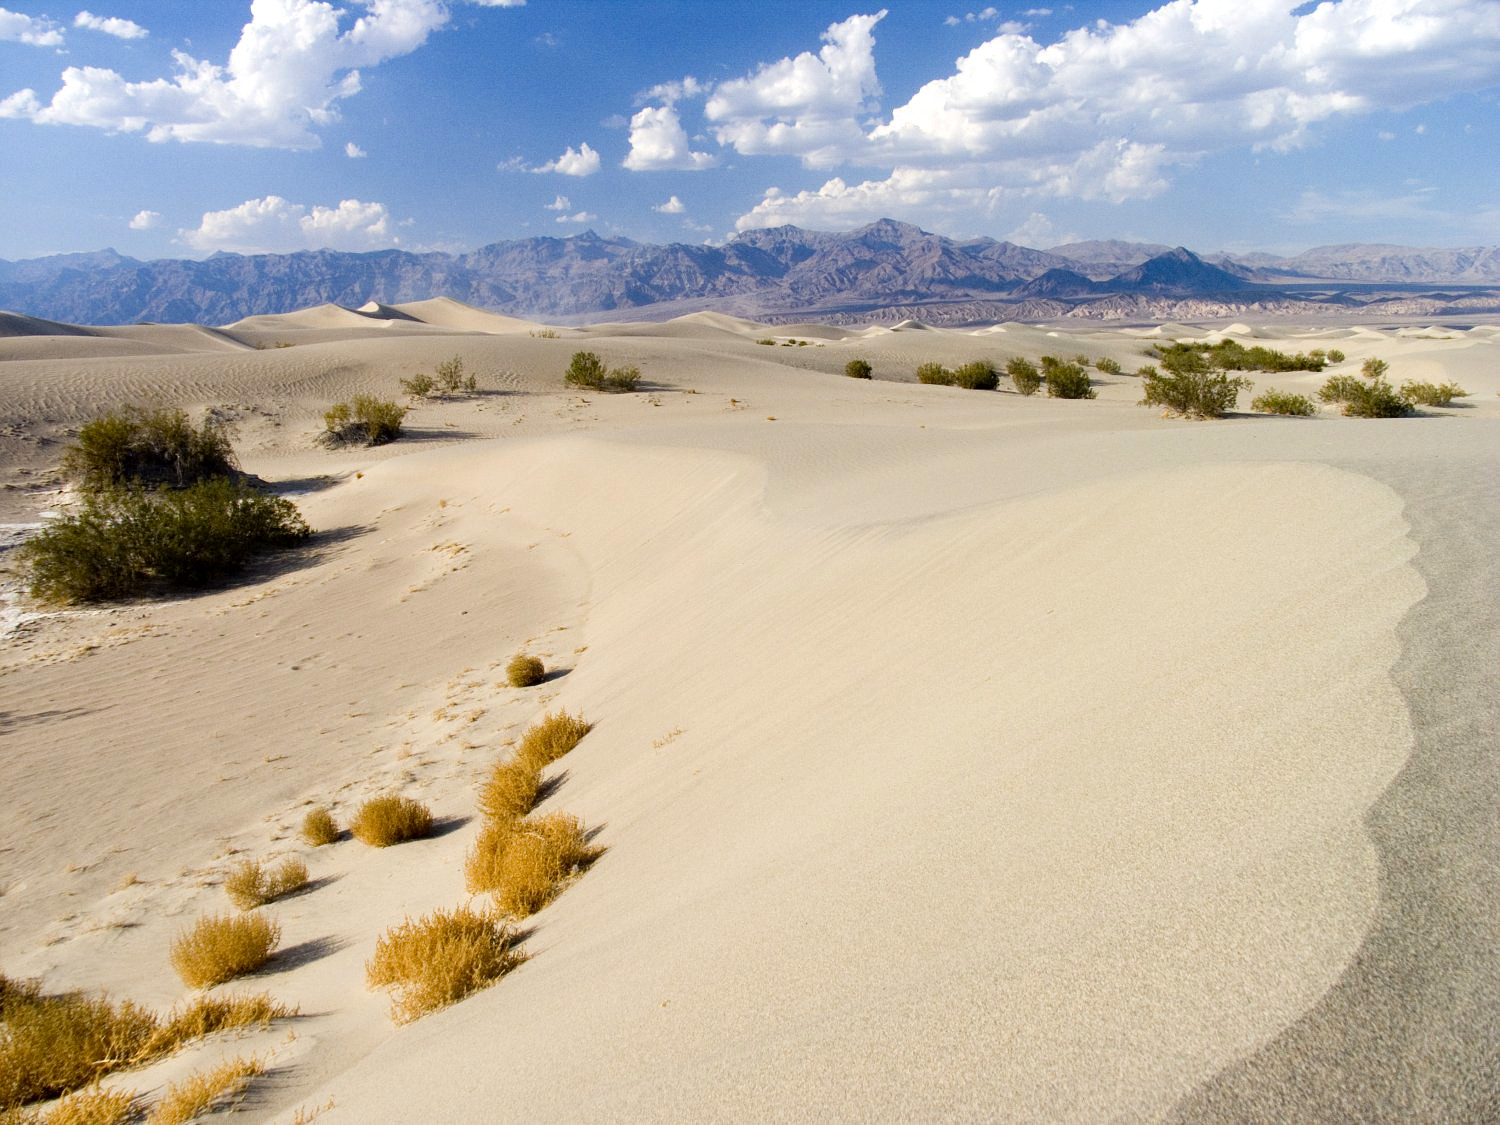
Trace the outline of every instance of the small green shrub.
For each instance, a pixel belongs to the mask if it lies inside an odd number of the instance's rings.
[[[351,824],[351,833],[360,841],[374,847],[385,847],[424,837],[431,831],[433,817],[429,809],[421,803],[409,798],[391,795],[370,799],[360,806]]]
[[[171,942],[171,963],[184,983],[193,988],[205,988],[255,971],[268,961],[280,937],[280,927],[263,914],[206,916]]]
[[[1346,357],[1342,351],[1337,349],[1329,349],[1326,354],[1327,361],[1335,364],[1344,362]]]
[[[415,398],[425,398],[433,392],[437,385],[433,377],[425,373],[419,373],[409,378],[402,378],[398,381],[404,393]]]
[[[1154,350],[1165,368],[1172,369],[1190,355],[1196,355],[1208,361],[1217,370],[1285,372],[1302,370],[1319,371],[1325,366],[1326,354],[1317,351],[1292,355],[1259,345],[1245,346],[1233,339],[1227,338],[1216,343],[1175,343],[1157,346]]]
[[[1399,417],[1412,413],[1412,402],[1396,391],[1383,377],[1363,378],[1344,375],[1330,377],[1317,394],[1324,403],[1341,403],[1344,416],[1374,418]]]
[[[460,908],[450,911],[437,911],[414,921],[409,918],[380,937],[365,970],[370,988],[392,989],[392,1019],[402,1024],[455,1002],[494,982],[524,961],[525,956],[515,949],[517,934],[491,914]]]
[[[1236,405],[1239,393],[1252,387],[1251,381],[1244,377],[1233,377],[1215,368],[1195,354],[1189,353],[1191,360],[1169,364],[1166,374],[1150,374],[1143,377],[1143,395],[1141,405],[1161,406],[1183,416],[1202,418],[1219,418]]]
[[[511,687],[529,687],[543,682],[545,675],[544,663],[538,658],[524,654],[516,654],[507,665],[507,680]]]
[[[53,522],[17,549],[33,596],[56,602],[90,602],[130,597],[158,588],[175,590],[207,587],[241,570],[261,550],[291,547],[311,534],[296,507],[288,500],[264,495],[246,485],[218,476],[177,491],[150,492],[137,489],[118,489],[88,496],[79,510]]]
[[[1312,400],[1301,394],[1269,390],[1255,397],[1251,402],[1251,409],[1263,413],[1294,416],[1314,416],[1318,411]]]
[[[956,380],[954,373],[939,363],[931,362],[920,365],[917,369],[916,376],[919,382],[923,384],[953,386]]]
[[[565,382],[570,385],[608,393],[628,393],[636,390],[640,379],[639,369],[635,367],[607,368],[595,353],[586,351],[575,352],[565,375]]]
[[[845,367],[844,373],[847,377],[867,380],[872,379],[873,371],[871,364],[864,360],[856,358],[849,360]]]
[[[200,428],[195,429],[181,409],[148,410],[131,407],[87,422],[63,457],[62,470],[85,490],[96,491],[131,485],[185,487],[210,477],[231,475],[236,467],[227,426],[212,417],[205,418]]]
[[[1050,356],[1042,356],[1042,371],[1049,397],[1068,399],[1092,399],[1097,397],[1085,368],[1076,362],[1065,362]]]
[[[456,355],[451,358],[438,364],[436,370],[438,388],[444,395],[452,395],[462,393],[474,393],[477,389],[477,381],[472,373],[466,374],[462,357]]]
[[[1007,362],[1006,373],[1010,377],[1017,392],[1025,396],[1030,396],[1040,389],[1043,381],[1042,375],[1034,365],[1022,357],[1013,357]]]
[[[346,403],[342,402],[335,404],[324,413],[325,439],[332,444],[354,444],[377,445],[391,442],[399,437],[407,408],[389,400],[383,400],[370,395],[358,394]]]
[[[1381,379],[1389,372],[1389,366],[1387,362],[1375,357],[1369,357],[1362,363],[1361,374],[1368,379]]]
[[[954,382],[957,386],[973,390],[996,390],[998,383],[998,372],[994,364],[988,360],[975,360],[961,366],[953,372]]]
[[[301,827],[301,835],[305,842],[314,847],[326,846],[337,841],[339,837],[339,830],[329,810],[317,806],[306,814]]]
[[[1121,374],[1122,370],[1120,364],[1116,361],[1107,357],[1101,357],[1095,361],[1094,365],[1096,369],[1103,373],[1115,375]]]
[[[767,346],[776,346],[776,341],[769,338],[763,338],[756,340],[756,345]]]
[[[1469,393],[1455,383],[1447,382],[1440,384],[1416,381],[1406,381],[1401,385],[1400,394],[1411,402],[1423,405],[1445,407],[1450,405],[1455,398],[1468,397]]]

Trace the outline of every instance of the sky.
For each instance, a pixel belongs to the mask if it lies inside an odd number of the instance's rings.
[[[89,0],[90,4],[5,0],[0,15],[0,258],[111,248],[141,259],[317,249],[459,252],[504,239],[594,232],[652,242],[721,243],[743,230],[783,224],[844,231],[887,216],[956,238],[987,236],[1041,248],[1082,239],[1119,238],[1212,250],[1290,252],[1343,241],[1450,247],[1500,242],[1500,0],[1201,0],[1080,2],[1052,7],[929,0],[756,0]]]

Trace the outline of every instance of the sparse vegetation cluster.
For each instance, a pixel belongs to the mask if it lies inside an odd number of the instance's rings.
[[[192,988],[206,988],[255,971],[268,961],[280,938],[280,926],[261,914],[205,916],[173,941],[170,950],[171,962],[183,982]]]
[[[639,368],[634,367],[608,368],[595,352],[584,351],[574,353],[565,375],[565,381],[568,385],[606,393],[628,393],[636,390],[640,380]]]
[[[998,385],[998,371],[990,360],[976,360],[951,370],[939,363],[927,363],[919,366],[916,373],[918,381],[923,384],[953,386],[974,390],[995,390]]]
[[[1405,381],[1400,388],[1400,394],[1414,404],[1442,407],[1450,406],[1455,398],[1467,397],[1469,393],[1457,384],[1450,382],[1438,384],[1422,381]]]
[[[1214,352],[1193,348],[1165,349],[1162,360],[1163,373],[1150,366],[1141,368],[1143,394],[1140,405],[1159,406],[1185,417],[1218,418],[1235,407],[1240,392],[1250,390],[1253,384],[1247,378],[1227,375]]]
[[[424,372],[399,380],[402,391],[412,398],[424,398],[437,395],[444,397],[477,393],[477,379],[472,373],[466,372],[463,357],[456,355],[437,364],[435,370],[435,377]]]
[[[372,847],[386,847],[424,837],[431,831],[433,819],[430,810],[424,805],[410,798],[392,795],[369,799],[361,805],[351,823],[350,830],[355,838]]]
[[[311,809],[305,816],[301,826],[301,836],[305,842],[314,847],[326,846],[336,842],[339,837],[339,829],[328,809],[322,806]]]
[[[1186,353],[1194,353],[1206,359],[1210,366],[1223,371],[1261,371],[1265,372],[1322,371],[1330,356],[1320,350],[1303,353],[1290,354],[1258,345],[1247,348],[1236,340],[1227,338],[1217,343],[1195,342],[1186,343],[1180,342],[1155,347],[1154,355],[1169,371],[1185,362]]]
[[[844,370],[845,375],[851,378],[870,380],[873,376],[873,370],[871,364],[862,359],[855,358],[848,361]]]
[[[516,933],[493,914],[461,907],[450,911],[436,911],[416,920],[408,919],[382,936],[365,968],[370,988],[389,988],[393,991],[392,1014],[398,1024],[409,1021],[457,1001],[499,979],[526,958],[515,947]]]
[[[332,445],[360,444],[370,446],[388,443],[398,439],[408,409],[392,401],[365,394],[357,394],[348,401],[334,404],[324,412],[325,431],[323,440]]]
[[[1314,416],[1317,412],[1317,406],[1306,396],[1294,393],[1268,390],[1252,399],[1251,406],[1253,410],[1263,413],[1293,416]]]
[[[544,664],[539,658],[520,653],[511,659],[506,668],[507,682],[513,687],[527,687],[542,683],[546,674]]]
[[[250,910],[291,894],[305,886],[309,880],[306,864],[301,860],[292,856],[270,870],[257,861],[247,861],[237,864],[226,876],[224,885],[227,894],[233,904],[241,910]]]
[[[1041,359],[1041,378],[1046,384],[1048,396],[1065,399],[1092,399],[1097,397],[1097,392],[1093,389],[1091,381],[1083,364],[1077,361],[1069,362],[1045,354]]]
[[[1036,366],[1022,357],[1012,357],[1007,363],[1006,372],[1011,379],[1015,390],[1024,397],[1035,394],[1042,386],[1043,378]]]
[[[83,425],[74,443],[65,453],[61,468],[85,491],[96,492],[127,486],[184,488],[204,480],[232,475],[237,469],[227,426],[210,415],[195,429],[184,410],[130,407],[102,416]]]

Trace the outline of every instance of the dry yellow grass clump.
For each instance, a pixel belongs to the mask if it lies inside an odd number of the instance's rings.
[[[385,796],[368,800],[359,808],[351,825],[351,831],[356,838],[371,846],[384,847],[426,836],[431,829],[433,817],[425,805],[409,798],[393,796]]]
[[[482,814],[493,820],[504,821],[519,818],[530,812],[535,802],[540,784],[540,767],[516,757],[497,764],[480,790],[478,803]]]
[[[4,1028],[0,1038],[0,1114],[23,1105],[87,1087],[106,1074],[161,1058],[194,1039],[228,1028],[267,1024],[273,1019],[296,1014],[265,996],[202,997],[163,1018],[130,1002],[116,1004],[104,997],[73,993],[43,996],[38,985],[14,983],[0,976],[0,1017]],[[68,1113],[83,1113],[90,1104],[106,1105],[104,1099],[80,1099]]]
[[[562,757],[574,748],[593,726],[581,718],[564,712],[546,714],[541,722],[530,728],[523,737],[515,755],[518,760],[532,764],[538,770]]]
[[[123,1125],[135,1117],[134,1106],[137,1095],[130,1091],[106,1090],[94,1087],[62,1098],[47,1109],[0,1111],[0,1125]]]
[[[264,1073],[267,1067],[260,1059],[253,1057],[227,1060],[210,1070],[192,1075],[182,1081],[168,1086],[161,1100],[146,1119],[146,1125],[184,1125],[226,1098],[243,1090],[251,1079]]]
[[[545,667],[542,661],[538,658],[518,653],[507,665],[507,680],[512,687],[530,687],[542,682],[545,677]]]
[[[414,921],[410,917],[380,938],[366,969],[369,987],[393,989],[392,1018],[398,1023],[404,1023],[457,1001],[499,979],[526,958],[514,948],[516,937],[512,930],[495,917],[463,908],[450,911],[437,911]]]
[[[268,871],[257,861],[247,861],[237,865],[226,877],[224,885],[227,893],[234,905],[243,910],[252,909],[285,896],[305,886],[308,880],[308,871],[304,862],[296,858],[288,858],[275,868]]]
[[[301,829],[301,834],[305,842],[314,847],[324,846],[336,842],[339,836],[339,830],[330,812],[325,808],[320,806],[309,811],[304,818]]]
[[[470,893],[490,892],[502,913],[518,918],[528,917],[552,901],[572,877],[582,871],[601,854],[601,850],[588,844],[583,824],[575,817],[561,812],[532,820],[495,821],[485,826],[465,864],[466,885]]]
[[[280,937],[280,927],[262,915],[225,915],[204,917],[173,941],[170,953],[172,963],[182,980],[190,987],[208,987],[254,971],[267,962]]]

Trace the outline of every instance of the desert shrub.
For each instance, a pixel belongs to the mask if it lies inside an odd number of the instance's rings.
[[[588,844],[582,823],[576,817],[563,813],[554,813],[542,818],[513,822],[508,839],[504,840],[494,864],[497,885],[491,888],[495,903],[504,914],[523,919],[539,911],[556,897],[570,878],[585,869],[600,853]]]
[[[1346,356],[1341,350],[1335,349],[1329,349],[1326,354],[1327,361],[1331,363],[1341,363],[1345,361]]]
[[[334,445],[351,444],[380,445],[396,440],[400,435],[407,409],[392,401],[360,393],[346,403],[342,402],[333,405],[324,414],[326,441]]]
[[[339,829],[331,814],[326,808],[318,807],[309,811],[304,818],[301,828],[301,835],[305,842],[314,847],[324,846],[336,842],[339,837]]]
[[[134,596],[158,587],[169,590],[207,587],[237,572],[256,554],[265,549],[290,547],[311,534],[295,505],[286,499],[264,495],[244,484],[220,477],[201,481],[182,490],[155,492],[138,489],[117,489],[88,496],[79,510],[54,521],[18,549],[33,594],[43,599],[64,602],[106,600]]]
[[[1381,379],[1389,372],[1389,366],[1387,362],[1375,357],[1369,357],[1362,363],[1361,374],[1368,379]]]
[[[952,386],[956,383],[954,373],[939,363],[931,362],[920,365],[917,369],[916,376],[919,382],[923,384]]]
[[[1341,404],[1344,416],[1377,418],[1404,416],[1412,412],[1412,403],[1392,387],[1387,380],[1378,376],[1364,379],[1353,376],[1331,376],[1317,393],[1323,402]]]
[[[474,847],[465,857],[465,886],[468,893],[475,894],[495,891],[502,883],[502,862],[507,848],[516,831],[517,818],[487,819],[476,838]]]
[[[228,1059],[208,1070],[193,1074],[182,1080],[168,1085],[162,1097],[146,1119],[145,1125],[184,1125],[202,1115],[227,1098],[242,1091],[251,1079],[265,1073],[266,1066],[258,1057]]]
[[[559,334],[556,330],[549,328],[541,328],[543,329],[531,330],[528,335],[534,338],[549,339],[555,339],[559,338]]]
[[[385,847],[424,837],[430,832],[433,818],[426,806],[410,798],[388,795],[367,800],[357,811],[350,827],[353,835],[362,842],[375,847]]]
[[[437,385],[433,377],[425,373],[419,373],[409,378],[401,378],[399,381],[402,391],[411,397],[418,398],[426,397],[432,393]]]
[[[849,360],[844,369],[845,375],[851,378],[872,380],[873,371],[872,366],[865,360],[856,358]]]
[[[196,430],[182,410],[165,409],[147,410],[133,407],[92,420],[82,427],[74,444],[64,454],[62,470],[88,492],[135,484],[182,488],[210,477],[232,475],[236,465],[226,425],[209,416]]]
[[[565,382],[569,385],[611,393],[624,393],[636,390],[640,379],[640,373],[637,367],[607,368],[595,353],[586,351],[575,352],[565,375]]]
[[[1467,397],[1469,393],[1455,383],[1447,382],[1440,384],[1416,381],[1406,381],[1401,385],[1400,394],[1410,402],[1423,405],[1447,407],[1456,398]]]
[[[1042,359],[1043,376],[1046,383],[1048,396],[1066,399],[1092,399],[1098,395],[1093,389],[1085,368],[1076,362],[1064,362],[1045,355]]]
[[[263,914],[206,916],[175,938],[170,949],[171,962],[182,980],[190,987],[205,988],[254,971],[266,963],[279,940],[281,928]]]
[[[462,357],[456,355],[436,365],[437,385],[443,394],[473,393],[477,388],[477,381],[472,373],[466,374]]]
[[[1302,394],[1268,390],[1252,399],[1251,409],[1263,413],[1296,416],[1313,416],[1318,412],[1312,400]]]
[[[1216,366],[1216,360],[1206,358],[1200,352],[1189,350],[1163,355],[1164,374],[1152,373],[1143,376],[1143,395],[1141,405],[1161,406],[1186,417],[1217,418],[1235,406],[1240,392],[1251,388],[1251,381],[1243,377],[1232,377]]]
[[[65,1096],[46,1109],[0,1111],[0,1125],[122,1125],[137,1119],[135,1104],[138,1095],[131,1091],[108,1090],[96,1086]]]
[[[1208,360],[1213,367],[1220,370],[1284,372],[1301,370],[1321,371],[1326,363],[1326,355],[1317,351],[1292,355],[1259,345],[1245,347],[1236,340],[1227,338],[1214,344],[1202,343],[1176,343],[1159,346],[1154,350],[1169,370],[1189,355],[1195,354]]]
[[[530,687],[542,682],[545,677],[545,667],[539,658],[522,654],[516,654],[507,665],[507,682],[514,687]]]
[[[764,346],[775,346],[776,342],[775,340],[768,338],[761,338],[756,341],[756,344]]]
[[[450,911],[437,911],[414,921],[409,918],[382,936],[365,968],[369,987],[392,989],[392,1018],[398,1023],[409,1021],[455,1002],[501,978],[525,959],[516,948],[516,933],[494,916],[462,908]]]
[[[529,728],[522,738],[516,753],[516,760],[529,763],[539,770],[570,752],[593,727],[581,717],[562,712],[545,714],[542,721]]]
[[[268,1024],[273,1019],[296,1014],[265,996],[201,997],[163,1019],[148,1010],[128,1002],[117,1004],[103,997],[74,992],[45,996],[35,984],[19,984],[0,978],[0,1115],[23,1104],[84,1088],[110,1072],[146,1063],[171,1053],[188,1042],[229,1028]],[[77,1108],[84,1107],[88,1099],[80,1098]]]
[[[1036,366],[1021,357],[1014,357],[1007,362],[1006,371],[1018,393],[1027,396],[1034,394],[1042,385],[1042,377]]]
[[[991,361],[981,359],[962,365],[953,372],[954,385],[973,390],[995,390],[998,384],[998,371]]]
[[[290,894],[308,884],[308,873],[305,863],[298,858],[288,858],[275,868],[268,871],[257,861],[246,861],[236,865],[226,877],[224,885],[231,902],[241,910],[249,910]]]
[[[519,818],[529,813],[536,799],[540,783],[540,765],[518,756],[496,764],[480,789],[478,802],[481,812],[492,821],[507,821]]]
[[[1108,374],[1119,375],[1122,371],[1120,364],[1116,361],[1107,357],[1101,357],[1094,362],[1095,368],[1101,372]]]

